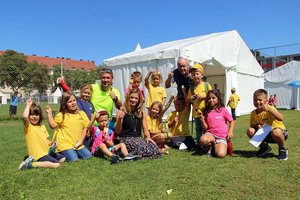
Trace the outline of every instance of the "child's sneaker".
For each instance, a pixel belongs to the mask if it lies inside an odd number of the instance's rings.
[[[288,149],[286,148],[282,148],[280,149],[279,150],[279,154],[277,158],[280,160],[287,160],[288,158]]]
[[[124,157],[125,162],[127,160],[134,160],[138,158],[139,156],[131,154],[130,152],[128,155]]]
[[[121,162],[121,159],[116,155],[112,155],[111,158],[111,164],[115,164]]]
[[[28,169],[32,168],[32,163],[34,160],[35,159],[31,156],[29,156],[20,164],[18,169],[21,170]]]
[[[214,147],[210,146],[207,151],[206,154],[207,157],[211,157],[212,156],[212,152],[213,148]]]
[[[264,144],[260,146],[260,148],[255,155],[257,157],[261,157],[265,155],[270,152],[272,148],[267,144]]]

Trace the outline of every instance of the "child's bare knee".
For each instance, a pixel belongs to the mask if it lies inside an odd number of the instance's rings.
[[[249,138],[252,138],[255,133],[255,129],[251,127],[248,128],[246,133]]]
[[[216,152],[216,156],[219,158],[225,158],[226,156],[226,152],[224,151],[220,151],[222,152]]]

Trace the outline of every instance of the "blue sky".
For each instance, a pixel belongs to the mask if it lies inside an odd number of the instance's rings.
[[[36,0],[22,0],[16,1],[1,1],[0,24],[0,50],[12,49],[27,55],[35,54],[40,56],[61,57],[66,57],[74,59],[95,60],[97,65],[102,64],[104,59],[133,51],[139,42],[142,48],[151,46],[159,43],[236,29],[250,49],[296,43],[300,43],[300,11],[300,0],[254,0],[250,1],[236,0],[229,0],[225,1],[217,0],[204,1],[200,0],[153,0],[149,1],[143,0],[63,0],[40,1]],[[300,54],[300,44],[287,49]]]

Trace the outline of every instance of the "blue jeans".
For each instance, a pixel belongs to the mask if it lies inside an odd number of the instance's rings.
[[[60,152],[61,154],[65,156],[67,161],[72,162],[77,161],[79,157],[80,158],[83,159],[87,159],[91,157],[92,155],[90,151],[85,147],[79,150],[70,149]]]
[[[199,144],[200,138],[201,137],[203,133],[203,129],[202,127],[200,118],[194,118],[196,129],[196,143]]]

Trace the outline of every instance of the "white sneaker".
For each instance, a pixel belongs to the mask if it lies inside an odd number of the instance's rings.
[[[179,147],[179,150],[184,150],[188,149],[186,145],[183,143],[181,143]]]
[[[35,159],[31,156],[30,156],[26,159],[20,164],[18,169],[21,170],[32,168],[32,163],[34,160]]]

